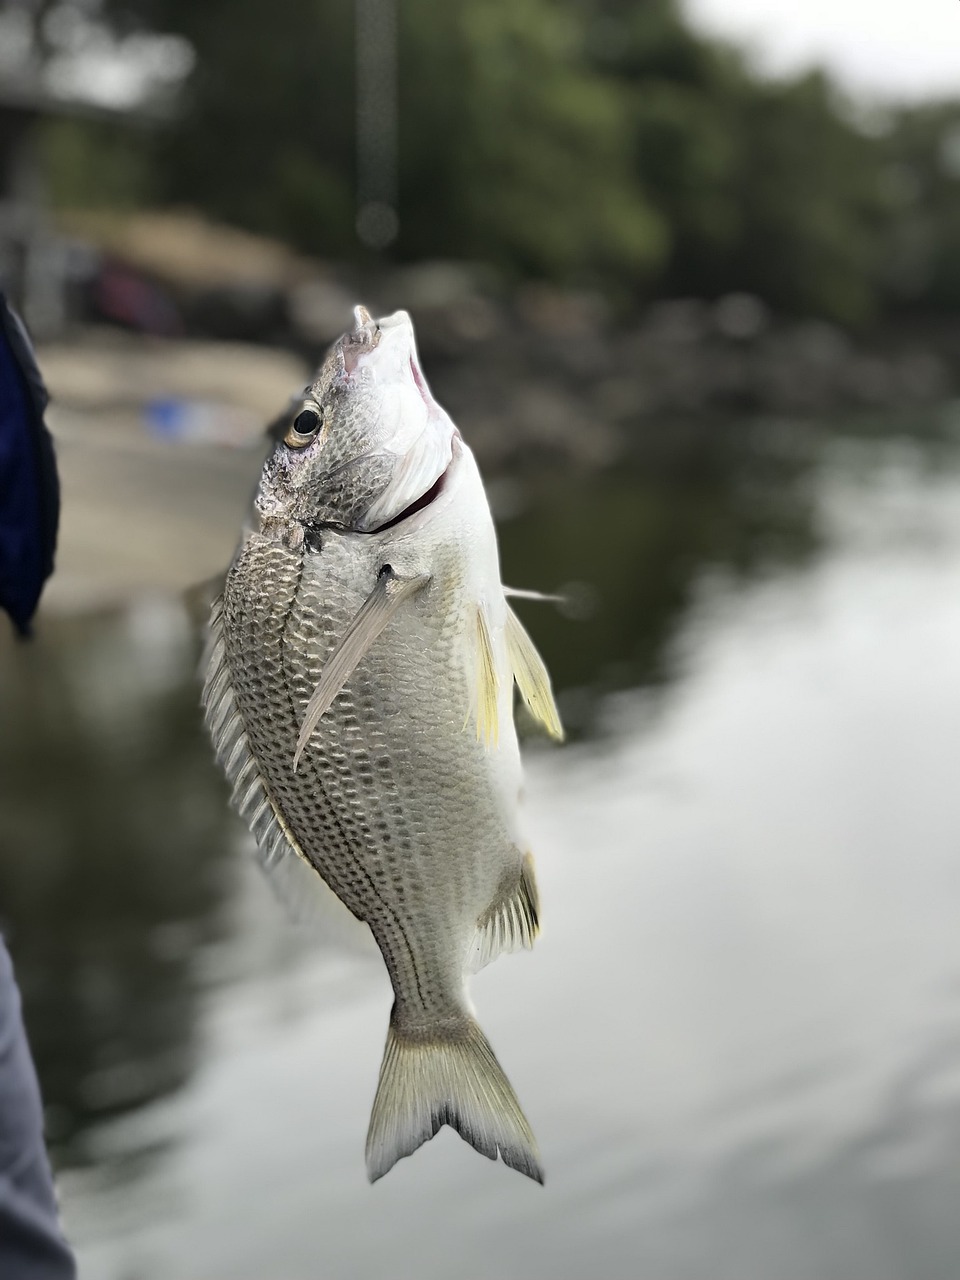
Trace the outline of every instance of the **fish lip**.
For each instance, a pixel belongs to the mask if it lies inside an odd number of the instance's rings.
[[[381,346],[381,340],[386,339],[385,347],[405,340],[408,346],[408,366],[411,377],[431,417],[442,412],[429,387],[421,365],[412,320],[406,311],[401,310],[375,321],[365,307],[359,306],[355,308],[355,328],[340,337],[335,345],[340,382],[349,384]]]
[[[358,305],[354,310],[355,326],[353,330],[342,335],[337,343],[336,348],[341,377],[350,378],[355,372],[362,357],[371,354],[379,345],[382,335],[381,328],[364,306]]]

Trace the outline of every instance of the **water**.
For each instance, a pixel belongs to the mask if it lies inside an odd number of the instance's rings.
[[[507,1275],[716,1280],[946,1280],[960,1273],[960,822],[960,443],[948,412],[926,421],[729,430],[680,463],[652,454],[635,473],[493,486],[510,582],[569,591],[569,607],[520,606],[555,673],[572,742],[561,750],[529,742],[528,815],[544,901],[545,933],[533,954],[504,958],[475,980],[477,1009],[538,1133],[548,1178],[544,1189],[478,1157],[447,1130],[371,1189],[363,1173],[363,1142],[391,999],[382,965],[356,928],[336,917],[316,943],[289,926],[243,855],[247,838],[229,813],[195,714],[195,634],[178,598],[158,593],[123,611],[51,618],[35,648],[2,651],[1,815],[0,894],[41,1073],[66,1220],[86,1275],[107,1280],[291,1280],[379,1276],[474,1280]]]

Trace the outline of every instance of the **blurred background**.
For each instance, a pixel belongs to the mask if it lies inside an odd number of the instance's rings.
[[[700,1280],[955,1280],[960,1271],[960,787],[960,9],[926,0],[903,6],[654,0],[340,0],[0,0],[0,278],[37,337],[65,489],[60,552],[32,645],[0,638],[0,920],[18,968],[68,1232],[91,1280],[549,1276]],[[207,581],[227,566],[264,452],[263,428],[301,388],[356,302],[413,313],[427,377],[480,458],[500,532],[506,582],[565,594],[565,606],[520,605],[553,673],[569,739],[561,750],[528,735],[528,822],[544,900],[545,932],[534,953],[502,960],[474,983],[480,1016],[538,1133],[548,1177],[544,1191],[476,1157],[448,1130],[371,1190],[362,1150],[391,998],[380,958],[346,913],[295,929],[256,873],[199,723],[197,670]]]

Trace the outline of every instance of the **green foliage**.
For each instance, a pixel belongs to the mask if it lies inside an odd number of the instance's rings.
[[[411,56],[402,63],[401,117],[404,157],[412,149],[420,199],[404,164],[402,250],[416,254],[454,253],[501,262],[528,273],[566,278],[616,271],[644,280],[662,258],[667,235],[632,172],[629,120],[617,87],[585,65],[580,53],[581,32],[569,12],[549,0],[480,0],[447,10],[454,58],[437,41],[432,0],[416,0],[404,9],[405,45]],[[431,121],[438,115],[423,86],[441,94],[447,135],[439,147]],[[419,215],[407,216],[408,200]]]
[[[123,209],[151,202],[156,196],[155,172],[151,161],[149,140],[146,145],[142,131],[114,124],[62,118],[45,121],[41,132],[40,147],[43,165],[49,179],[50,197],[56,207],[96,209],[106,208]]]
[[[783,86],[765,86],[750,96],[740,114],[743,124],[739,174],[742,203],[742,236],[732,264],[746,287],[764,294],[774,303],[794,311],[825,314],[852,324],[871,318],[880,252],[881,211],[878,158],[869,140],[841,118],[832,102],[830,86],[821,75],[813,75]]]
[[[683,24],[674,5],[664,0],[641,6],[610,0],[597,0],[591,7],[594,61],[622,83],[629,94],[636,168],[653,204],[673,233],[672,250],[657,285],[664,291],[713,295],[738,288],[755,292],[778,308],[857,323],[869,318],[874,307],[874,284],[881,248],[882,203],[879,197],[879,158],[875,144],[847,121],[828,80],[817,74],[784,83],[757,82],[734,52],[696,37]]]
[[[400,7],[400,237],[395,251],[406,258],[443,255],[483,258],[520,272],[564,278],[624,271],[643,280],[662,259],[667,234],[632,172],[632,147],[625,101],[617,86],[587,66],[580,53],[581,32],[572,14],[548,0],[475,0],[469,5],[436,6],[432,0],[411,0]],[[203,6],[172,3],[154,6],[153,18],[189,37],[199,55],[185,114],[164,152],[161,163],[171,199],[193,201],[221,217],[290,238],[306,250],[325,255],[359,253],[353,225],[354,63],[352,8],[339,0],[208,0]]]
[[[399,237],[388,251],[405,260],[439,256],[490,261],[511,274],[592,283],[635,299],[675,293],[712,297],[735,289],[755,292],[777,309],[860,325],[891,306],[954,305],[960,300],[960,104],[896,112],[884,137],[861,130],[822,74],[774,83],[758,79],[734,50],[693,33],[673,0],[471,0],[439,6],[434,0],[399,0]],[[367,256],[356,235],[354,5],[338,0],[104,0],[104,13],[124,32],[142,27],[181,33],[198,55],[175,122],[165,133],[123,149],[88,125],[57,126],[47,141],[60,196],[94,204],[152,198],[195,205],[211,215],[282,237],[321,257]]]
[[[960,102],[946,102],[911,108],[897,113],[882,144],[885,158],[884,190],[889,206],[888,232],[882,285],[892,301],[900,306],[945,309],[960,306]]]
[[[169,199],[192,202],[217,217],[288,239],[313,252],[328,255],[348,253],[355,247],[351,196],[353,184],[353,78],[351,5],[315,0],[205,0],[201,5],[174,0],[152,6],[159,26],[186,35],[197,52],[197,65],[186,91],[183,114],[169,133],[158,160]]]

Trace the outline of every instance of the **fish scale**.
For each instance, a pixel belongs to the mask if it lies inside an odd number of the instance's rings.
[[[369,902],[370,885],[389,886],[389,896],[405,903],[422,900],[427,879],[434,895],[457,907],[470,898],[477,904],[474,915],[494,897],[503,869],[468,857],[451,858],[450,849],[503,847],[503,864],[515,858],[515,846],[492,804],[487,812],[477,800],[486,780],[486,752],[462,727],[468,694],[465,675],[451,684],[443,675],[459,667],[452,629],[438,626],[427,666],[418,651],[419,676],[407,675],[409,701],[421,706],[445,686],[442,708],[436,704],[423,729],[400,712],[389,718],[377,714],[375,691],[396,684],[397,657],[385,645],[381,657],[373,651],[337,701],[337,715],[326,717],[296,776],[290,767],[302,712],[339,634],[350,619],[350,608],[321,606],[323,553],[299,557],[269,539],[251,538],[228,575],[224,596],[228,655],[238,671],[255,655],[255,675],[236,681],[237,701],[264,778],[304,853],[348,909],[371,926],[397,988],[411,982],[421,1001],[408,1000],[408,1018],[450,1014],[451,986],[458,992],[460,956],[441,958],[455,978],[438,980],[437,944],[464,951],[473,927],[457,938],[401,920],[396,909],[384,909],[381,893]],[[453,762],[453,772],[473,772],[472,783],[453,791],[443,781]],[[369,691],[366,709],[356,693],[365,683]],[[335,542],[330,539],[325,559],[333,559]],[[369,783],[369,761],[375,771],[375,786]],[[269,593],[250,585],[266,581]]]
[[[510,1085],[473,1015],[465,975],[505,951],[532,946],[540,921],[535,881],[519,825],[520,761],[512,708],[514,676],[527,704],[556,737],[561,732],[543,662],[503,596],[493,522],[473,456],[431,395],[419,369],[410,321],[403,312],[376,324],[361,310],[356,331],[338,342],[294,417],[290,432],[265,462],[255,505],[259,526],[246,533],[212,612],[204,700],[207,724],[238,810],[252,828],[265,869],[278,875],[303,860],[371,931],[383,955],[395,998],[367,1142],[368,1173],[375,1180],[448,1123],[481,1152],[542,1181],[536,1143]]]

